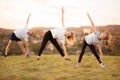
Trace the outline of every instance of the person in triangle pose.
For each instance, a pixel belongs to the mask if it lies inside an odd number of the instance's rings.
[[[91,33],[85,36],[85,38],[84,38],[81,50],[78,60],[77,64],[76,65],[76,66],[80,66],[81,61],[86,48],[88,46],[96,58],[99,63],[101,67],[105,67],[105,64],[101,61],[103,60],[101,60],[103,55],[102,48],[103,44],[102,46],[102,40],[109,40],[110,36],[110,34],[109,33],[105,31],[105,32],[100,33],[100,31],[98,31],[94,25],[94,24],[88,12],[87,15],[91,23],[92,27],[91,26],[93,33]],[[98,48],[100,55],[100,57],[98,54],[96,50],[96,46]]]
[[[49,41],[53,44],[60,54],[65,60],[70,60],[68,61],[72,60],[68,57],[66,48],[65,44],[66,38],[68,42],[69,41],[71,41],[69,42],[74,41],[75,35],[74,37],[74,32],[70,31],[67,31],[67,29],[64,24],[64,7],[61,8],[62,14],[61,20],[62,22],[62,27],[60,27],[48,30],[45,34],[43,39],[41,45],[37,58],[37,60],[39,60],[42,53],[48,41]],[[60,47],[59,42],[61,43],[62,48]]]
[[[31,12],[28,16],[26,23],[27,24],[23,27],[19,28],[14,31],[13,31],[11,35],[8,43],[6,47],[4,56],[7,57],[7,56],[12,44],[13,44],[13,41],[16,41],[18,44],[21,50],[25,55],[25,56],[29,56],[29,52],[30,54],[29,49],[28,36],[29,36],[33,34],[32,31],[31,32],[28,28],[29,19],[31,15]],[[23,45],[22,39],[26,40],[25,41],[25,48]]]

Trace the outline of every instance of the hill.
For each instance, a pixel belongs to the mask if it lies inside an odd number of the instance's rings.
[[[109,40],[109,44],[106,49],[105,47],[103,50],[105,55],[120,55],[119,52],[120,54],[120,48],[119,50],[120,44],[120,25],[108,25],[106,26],[97,26],[98,30],[103,31],[105,30],[109,32],[112,36],[112,38],[110,42]],[[89,29],[87,30],[91,29],[91,26],[82,26],[78,28],[71,27],[67,29],[70,31],[74,31],[76,34],[76,40],[74,45],[69,47],[68,45],[68,52],[69,54],[78,53],[80,52],[80,50],[83,38],[84,38],[84,29]],[[48,30],[52,28],[37,27],[35,27],[30,30],[33,31],[34,35],[32,36],[30,36],[30,47],[32,52],[37,53],[39,49],[41,41],[43,38],[44,33]],[[13,30],[6,29],[0,28],[0,44],[1,42],[0,47],[0,54],[3,54],[4,52],[4,50],[8,42],[10,36]],[[13,46],[15,47],[13,47],[11,52],[8,54],[21,54],[21,52],[18,48],[20,47],[17,46],[16,48],[16,45]],[[54,53],[57,51],[55,50],[49,51],[49,48],[52,47],[54,50],[54,47],[52,46],[49,47],[47,47],[48,52],[45,53],[47,53],[52,52],[50,53]],[[89,50],[88,48],[86,52],[89,52]],[[107,44],[105,41],[104,44]]]

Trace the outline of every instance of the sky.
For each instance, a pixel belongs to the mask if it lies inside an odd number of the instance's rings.
[[[66,27],[75,27],[86,26],[90,26],[91,24],[86,14],[88,12],[90,15],[95,25],[98,26],[104,25],[115,24],[119,25],[120,23],[120,0],[0,0],[0,27],[5,28],[11,29],[15,29],[19,27],[25,26],[26,20],[29,13],[32,13],[29,23],[29,28],[40,27],[60,27],[61,25],[61,7],[64,7],[65,12],[64,13],[64,22]]]

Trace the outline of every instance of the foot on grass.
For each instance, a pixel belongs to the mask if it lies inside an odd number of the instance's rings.
[[[103,69],[105,66],[105,64],[104,63],[100,63],[100,65]]]
[[[4,56],[5,57],[7,57],[6,53]]]
[[[64,58],[65,60],[70,61],[72,60],[69,58]]]
[[[76,67],[80,66],[80,65],[79,61],[78,63],[76,63],[75,67],[76,65]]]
[[[26,55],[26,57],[31,57],[28,55]]]
[[[40,60],[40,56],[37,56],[37,60]]]

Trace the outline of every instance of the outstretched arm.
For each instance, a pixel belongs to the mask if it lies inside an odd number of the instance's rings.
[[[61,21],[62,21],[62,25],[64,28],[64,7],[61,8],[62,12]]]
[[[101,60],[103,56],[102,48],[102,45],[98,45],[98,48],[100,55]]]
[[[97,47],[100,54],[100,58],[102,59],[103,55],[102,49],[103,45],[101,44],[94,43],[95,46]]]
[[[67,57],[67,52],[65,44],[62,44],[62,46],[65,57]]]
[[[31,16],[31,13],[29,13],[26,23],[26,25],[28,25],[30,16]]]
[[[94,23],[89,14],[88,12],[87,15],[91,23],[93,32],[97,31],[96,30]]]

